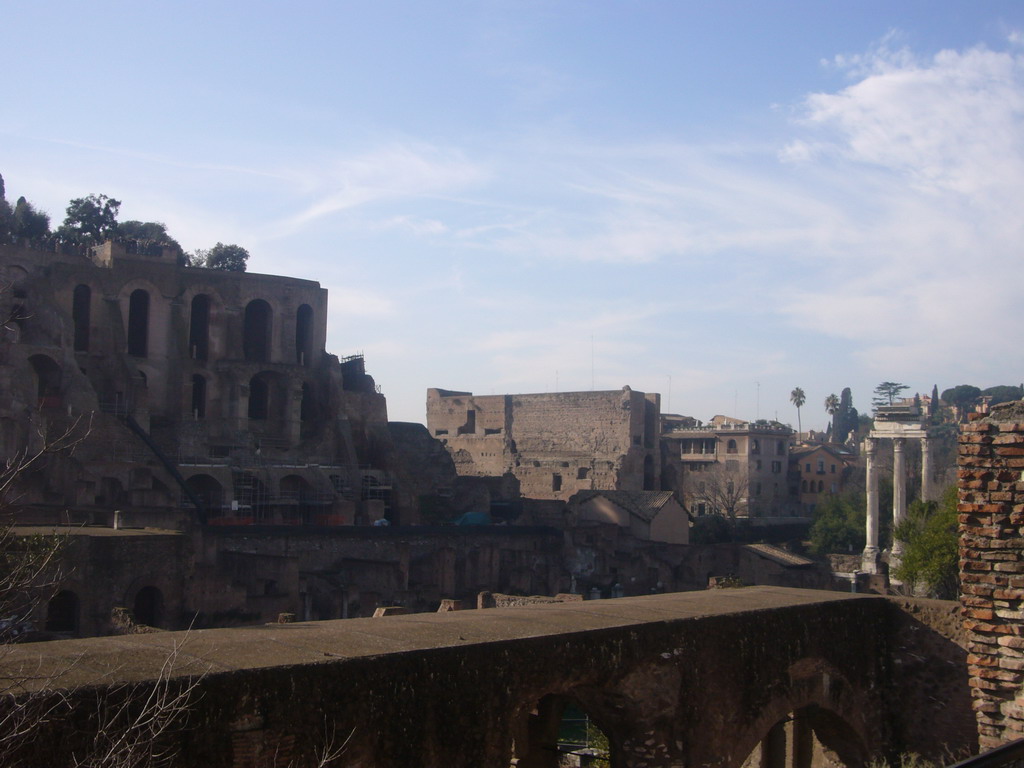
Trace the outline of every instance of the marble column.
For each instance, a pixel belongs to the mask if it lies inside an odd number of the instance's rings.
[[[922,456],[921,475],[921,496],[924,501],[934,501],[934,483],[932,475],[932,440],[927,436],[921,439],[921,452]]]
[[[866,465],[866,544],[862,557],[862,570],[873,574],[878,573],[878,530],[879,518],[878,495],[878,477],[875,457],[877,438],[867,437],[864,442]]]
[[[903,550],[903,542],[896,539],[895,531],[906,515],[906,483],[905,438],[893,438],[893,544],[891,552],[893,558],[897,561]],[[899,564],[890,560],[890,566]]]

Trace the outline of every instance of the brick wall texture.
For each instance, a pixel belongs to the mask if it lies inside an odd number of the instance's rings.
[[[962,614],[968,635],[968,662],[973,701],[978,723],[979,746],[984,749],[1024,736],[1024,552],[1024,401],[995,406],[989,415],[974,414],[972,420],[962,427],[959,442],[959,523]]]

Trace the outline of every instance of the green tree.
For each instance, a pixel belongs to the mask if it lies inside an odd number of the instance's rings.
[[[18,199],[13,211],[11,228],[14,238],[34,241],[46,237],[50,232],[50,219],[46,213],[38,210],[22,196]]]
[[[5,197],[5,185],[2,175],[0,175],[0,243],[9,242],[12,237],[12,228],[13,210],[9,203]]]
[[[790,399],[797,409],[798,415],[798,439],[802,434],[802,427],[800,410],[807,400],[804,392],[801,387],[796,387],[791,392]]]
[[[241,272],[246,271],[249,254],[245,248],[237,245],[226,245],[219,242],[207,252],[205,260],[205,267],[212,269]]]
[[[1020,386],[1004,385],[998,385],[982,390],[980,394],[991,398],[990,405],[1019,400],[1024,398],[1024,391]]]
[[[860,494],[828,495],[815,509],[814,520],[809,533],[811,551],[821,555],[832,553],[852,553],[862,550],[865,544],[865,519],[866,515],[864,499]]]
[[[912,588],[922,585],[926,587],[931,596],[943,599],[956,599],[959,592],[957,489],[955,485],[947,488],[939,502],[924,502],[916,500],[909,506],[907,515],[895,530],[895,538],[905,543],[901,564],[893,570],[892,575]]]
[[[120,202],[101,193],[71,200],[66,211],[66,218],[57,233],[63,240],[89,245],[101,243],[117,234],[117,218]]]
[[[824,406],[827,413],[831,418],[831,431],[834,442],[837,431],[837,415],[840,409],[840,399],[836,394],[832,393],[825,398]]]
[[[179,243],[169,235],[165,224],[158,222],[143,222],[134,220],[117,223],[116,235],[121,238],[140,241],[148,241],[159,244],[175,246],[180,249]]]
[[[942,392],[941,399],[958,410],[959,417],[962,421],[965,417],[965,414],[976,404],[981,395],[981,391],[977,386],[963,384],[947,389]]]
[[[898,398],[903,391],[909,389],[909,386],[901,383],[886,381],[877,386],[874,390],[875,396],[872,401],[873,407],[891,406],[896,398]]]

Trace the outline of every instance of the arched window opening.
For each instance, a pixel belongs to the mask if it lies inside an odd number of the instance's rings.
[[[153,627],[160,627],[163,620],[163,598],[160,590],[152,586],[148,586],[139,590],[135,598],[133,608],[133,615],[137,624]]]
[[[74,289],[73,298],[72,316],[74,328],[74,351],[88,351],[89,347],[91,306],[91,290],[89,286],[81,284]]]
[[[567,764],[592,766],[596,768],[610,768],[613,747],[606,733],[577,701],[568,697],[549,695],[543,698],[528,716],[529,720],[522,732],[528,735],[527,743],[515,745],[519,765],[528,765],[535,768],[556,768]]]
[[[206,416],[206,379],[202,376],[197,374],[192,376],[192,395],[191,412],[194,419],[204,419]]]
[[[304,304],[299,307],[296,317],[295,342],[296,352],[296,362],[300,365],[309,366],[312,360],[313,328],[313,310],[309,305]]]
[[[45,626],[46,631],[69,634],[77,634],[79,623],[79,600],[73,592],[66,590],[61,590],[48,602]]]
[[[36,384],[37,404],[39,408],[57,408],[62,406],[62,369],[56,362],[46,355],[34,355],[28,358],[36,377]]]
[[[267,420],[269,411],[269,385],[265,378],[258,375],[250,379],[249,391],[248,418],[252,420]]]
[[[191,304],[189,334],[189,353],[193,359],[204,361],[208,360],[209,346],[209,327],[210,305],[209,297],[200,293],[193,298]]]
[[[271,345],[272,319],[272,310],[269,304],[260,298],[252,301],[246,306],[244,322],[243,352],[245,360],[257,362],[265,362],[269,360]]]
[[[280,499],[286,510],[284,523],[309,524],[313,521],[315,493],[312,485],[303,478],[297,475],[290,475],[282,478],[280,485]]]
[[[192,476],[186,481],[186,485],[199,499],[205,509],[214,515],[220,514],[223,504],[223,489],[220,483],[210,475],[201,474]]]
[[[727,453],[731,454],[735,454],[738,452],[737,447],[737,442],[733,439],[729,439],[727,445]]]
[[[239,472],[234,474],[233,483],[234,499],[237,503],[239,516],[251,517],[253,522],[265,522],[269,516],[270,495],[265,484],[249,472]]]
[[[145,290],[137,289],[130,294],[128,320],[127,347],[127,354],[138,357],[146,357],[148,352],[149,307],[150,303],[149,294]]]

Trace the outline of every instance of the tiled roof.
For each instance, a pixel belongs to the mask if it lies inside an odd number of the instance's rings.
[[[573,497],[579,504],[598,496],[602,496],[637,517],[648,522],[655,517],[673,496],[673,491],[634,491],[612,490],[593,490],[579,492]]]

